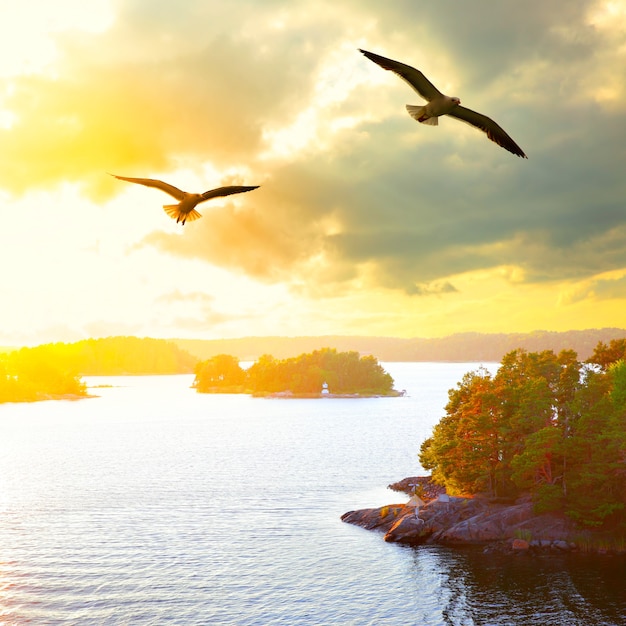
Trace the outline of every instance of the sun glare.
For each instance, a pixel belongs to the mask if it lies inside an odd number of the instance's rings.
[[[111,0],[58,0],[46,3],[39,0],[23,0],[18,3],[3,3],[0,9],[0,76],[8,77],[23,74],[44,73],[50,70],[59,55],[55,39],[65,31],[77,30],[91,33],[104,31],[110,27],[114,20],[114,14]]]
[[[609,1],[603,0],[596,5],[589,15],[589,22],[593,25],[600,28],[605,29],[619,30],[624,31],[626,26],[626,2],[623,0],[615,0]]]

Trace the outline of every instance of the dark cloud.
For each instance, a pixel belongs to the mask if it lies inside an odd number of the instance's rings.
[[[228,4],[187,1],[184,5],[144,0],[119,3],[123,11],[112,30],[91,39],[64,40],[67,58],[55,80],[36,76],[18,78],[6,105],[20,114],[16,126],[0,132],[0,186],[15,192],[64,180],[78,180],[101,198],[118,190],[103,172],[114,169],[130,176],[208,161],[218,167],[247,166],[262,188],[235,201],[202,206],[203,219],[184,226],[184,237],[153,231],[142,242],[170,254],[201,260],[270,282],[286,281],[313,294],[362,278],[375,284],[419,295],[455,293],[453,275],[502,266],[521,267],[520,281],[537,282],[581,279],[626,266],[626,178],[623,174],[626,116],[623,63],[601,63],[618,55],[616,42],[589,23],[592,1],[550,3],[477,0],[470,4],[447,0],[429,4],[410,2],[297,3],[236,1]],[[375,51],[421,67],[439,85],[450,77],[430,74],[434,67],[453,67],[463,103],[495,118],[529,154],[528,162],[513,157],[477,131],[451,119],[443,119],[438,128],[422,127],[405,114],[404,104],[421,102],[408,86],[388,72],[379,84],[361,84],[343,99],[320,110],[320,142],[283,160],[262,158],[265,131],[288,124],[315,99],[317,81],[330,53],[354,40],[353,55],[345,66],[373,74],[385,72],[358,54],[366,36]],[[333,134],[327,129],[332,119],[354,118],[353,126]],[[605,76],[616,93],[602,101],[596,96]],[[365,32],[355,32],[355,15]],[[337,76],[353,77],[351,68]]]
[[[206,213],[206,219],[190,226],[184,241],[174,235],[152,234],[147,241],[169,252],[204,259],[269,281],[296,278],[309,257],[324,253],[334,267],[345,268],[334,276],[336,280],[352,280],[360,264],[375,264],[377,280],[385,286],[420,294],[415,285],[441,281],[455,274],[502,265],[521,266],[528,282],[577,278],[626,266],[626,243],[620,228],[626,217],[623,202],[626,187],[614,158],[622,149],[620,136],[613,131],[622,122],[618,115],[597,110],[592,123],[565,108],[566,122],[561,121],[558,111],[540,116],[546,129],[555,128],[555,139],[537,144],[528,162],[515,159],[477,132],[455,133],[456,121],[446,118],[438,128],[420,127],[407,116],[347,131],[342,151],[331,158],[323,153],[276,169],[254,198],[250,194],[237,210],[231,205]],[[573,116],[577,119],[565,138],[558,140],[559,132]],[[325,231],[325,218],[337,221],[338,233]]]
[[[588,58],[597,42],[598,35],[585,19],[594,2],[590,0],[576,0],[565,3],[532,2],[532,6],[515,0],[502,0],[496,3],[489,0],[475,0],[470,4],[461,4],[455,0],[443,0],[432,3],[418,3],[408,0],[384,4],[371,0],[365,2],[350,0],[351,5],[362,13],[371,12],[379,22],[380,40],[387,41],[389,56],[395,43],[405,49],[398,48],[397,53],[406,51],[403,57],[393,57],[411,64],[411,52],[426,60],[431,55],[447,54],[461,69],[465,85],[475,84],[477,90],[483,88],[502,74],[531,59],[548,60],[553,63],[571,64],[573,60]]]

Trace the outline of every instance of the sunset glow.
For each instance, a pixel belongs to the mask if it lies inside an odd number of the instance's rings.
[[[0,206],[2,210],[0,345],[20,345],[122,334],[157,337],[217,338],[256,335],[306,335],[345,334],[432,337],[461,332],[521,332],[625,326],[626,319],[626,192],[624,138],[626,131],[626,0],[600,1],[565,7],[479,4],[396,9],[376,2],[333,4],[241,1],[228,6],[189,0],[177,4],[144,0],[61,0],[50,5],[31,0],[0,10]],[[406,83],[362,57],[360,46],[420,68],[442,89],[500,122],[528,154],[528,161],[514,158],[470,127],[445,117],[436,128],[419,125],[406,114],[405,105],[423,102]],[[200,206],[201,219],[181,227],[161,209],[173,200],[160,191],[116,181],[110,174],[163,179],[186,191],[201,192],[223,185],[261,185],[253,193],[217,198]]]

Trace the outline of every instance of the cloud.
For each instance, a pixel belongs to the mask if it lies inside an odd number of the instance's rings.
[[[0,131],[0,187],[16,193],[69,180],[79,182],[93,198],[107,198],[121,189],[104,171],[141,175],[183,168],[199,173],[207,163],[217,170],[238,169],[262,188],[235,200],[202,205],[203,218],[178,232],[149,231],[141,243],[171,255],[199,260],[270,283],[286,282],[296,291],[321,298],[345,289],[389,288],[417,295],[458,296],[452,276],[501,267],[516,267],[516,281],[531,283],[585,279],[626,266],[626,231],[623,129],[626,124],[624,33],[603,17],[606,4],[589,0],[555,4],[478,0],[469,6],[446,0],[434,4],[361,2],[332,3],[232,2],[227,11],[215,4],[190,0],[181,5],[126,0],[110,29],[84,37],[59,35],[57,42],[62,53],[56,76],[34,75],[13,78],[2,105],[18,117],[12,126]],[[498,121],[529,154],[529,162],[514,158],[477,131],[449,118],[437,128],[423,127],[409,118],[403,105],[421,100],[405,83],[362,57],[356,48],[365,47],[420,67],[434,82]]]
[[[620,300],[626,298],[626,274],[623,272],[618,272],[583,281],[575,284],[569,289],[564,291],[561,297],[562,304],[573,304],[585,301],[598,302],[610,300]]]
[[[315,85],[311,81],[320,58],[338,34],[332,20],[309,18],[305,23],[293,10],[285,11],[286,28],[274,23],[277,17],[267,8],[250,10],[257,3],[240,3],[239,10],[224,12],[205,3],[188,2],[184,8],[151,3],[120,2],[121,14],[109,30],[86,37],[59,35],[58,44],[62,53],[55,76],[38,74],[12,78],[2,98],[3,108],[17,116],[12,126],[0,130],[0,187],[16,193],[69,180],[81,182],[92,197],[102,199],[114,193],[113,182],[103,175],[109,170],[164,171],[180,161],[197,164],[207,160],[221,167],[244,163],[262,148],[264,128],[303,109]],[[272,46],[262,42],[265,36],[271,38]],[[295,22],[293,30],[288,27],[290,19]]]
[[[195,302],[208,305],[214,303],[214,297],[209,294],[202,292],[192,292],[184,293],[177,289],[176,290],[160,295],[154,301],[158,303],[173,304]]]

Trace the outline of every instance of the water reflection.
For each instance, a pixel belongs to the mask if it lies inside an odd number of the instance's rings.
[[[623,582],[626,574],[626,558],[552,554],[515,556],[484,554],[481,548],[452,549],[430,546],[425,546],[413,550],[415,584],[423,595],[426,580],[431,587],[427,593],[434,601],[421,609],[423,623],[430,624],[507,626],[511,625],[538,626],[617,626],[626,623],[626,589]]]

